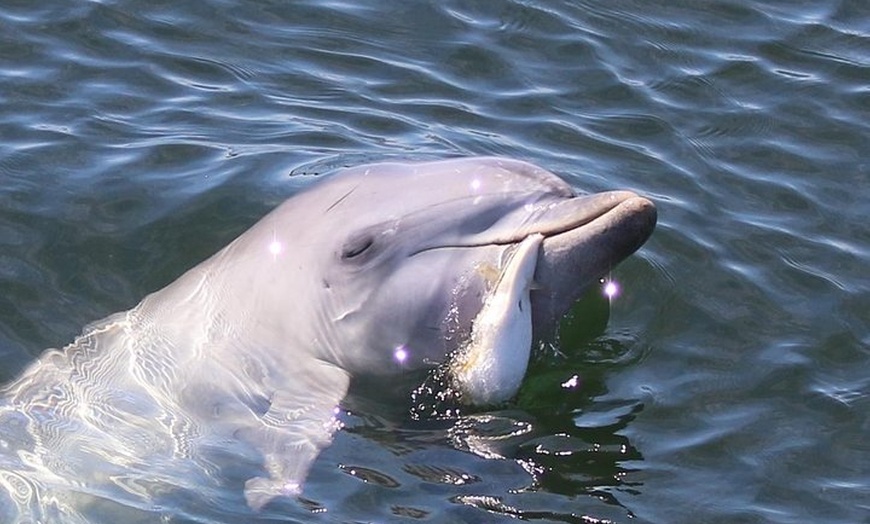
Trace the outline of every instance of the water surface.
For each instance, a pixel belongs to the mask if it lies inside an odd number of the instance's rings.
[[[754,1],[650,2],[297,2],[216,0],[136,3],[120,0],[101,2],[5,2],[0,11],[0,379],[8,381],[45,348],[65,345],[88,323],[133,305],[221,247],[288,195],[334,167],[382,159],[494,154],[526,159],[558,173],[583,191],[629,188],[650,196],[659,206],[659,226],[648,246],[613,272],[623,287],[601,329],[601,303],[580,306],[564,331],[558,356],[548,352],[532,369],[518,400],[505,410],[444,421],[397,421],[375,404],[352,410],[334,445],[318,460],[303,497],[256,516],[233,504],[160,507],[146,515],[172,522],[431,520],[440,522],[523,519],[559,522],[867,522],[870,517],[870,261],[870,155],[870,8],[860,0],[782,3]]]

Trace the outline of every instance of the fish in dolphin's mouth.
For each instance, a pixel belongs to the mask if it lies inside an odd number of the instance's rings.
[[[469,339],[453,357],[448,365],[448,372],[464,403],[476,405],[496,404],[510,399],[518,390],[526,371],[532,344],[532,322],[530,298],[530,290],[543,236],[537,232],[523,240],[513,252],[484,300],[482,308],[473,321]]]

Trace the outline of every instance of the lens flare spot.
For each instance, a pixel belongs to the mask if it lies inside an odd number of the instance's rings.
[[[620,288],[617,282],[613,280],[603,280],[602,282],[604,285],[603,290],[604,294],[608,299],[612,299],[618,296],[620,292]]]
[[[283,245],[278,240],[274,240],[269,244],[268,249],[271,254],[275,256],[279,254],[283,251]]]
[[[470,187],[472,191],[477,192],[481,187],[481,182],[479,179],[475,178],[470,183]]]
[[[406,348],[402,345],[395,348],[394,353],[394,358],[399,364],[403,364],[408,358],[408,353]]]

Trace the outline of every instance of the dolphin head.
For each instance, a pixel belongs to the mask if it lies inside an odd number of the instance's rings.
[[[531,292],[531,316],[535,337],[543,338],[552,333],[560,319],[586,288],[641,246],[653,230],[657,214],[651,201],[624,190],[582,196],[554,174],[524,162],[497,158],[468,158],[419,163],[383,163],[344,169],[290,199],[255,227],[293,249],[278,273],[264,272],[269,294],[292,288],[304,302],[293,314],[313,317],[314,332],[303,334],[319,358],[337,365],[354,375],[378,376],[437,365],[467,340],[474,323],[516,248],[531,235],[543,235],[532,256],[534,282]],[[280,282],[292,277],[292,286]]]

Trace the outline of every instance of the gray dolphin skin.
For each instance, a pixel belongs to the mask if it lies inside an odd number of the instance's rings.
[[[655,228],[656,212],[651,201],[624,190],[582,196],[554,174],[524,162],[498,158],[464,158],[430,162],[373,164],[340,170],[290,198],[219,252],[130,309],[88,326],[69,347],[45,352],[0,393],[0,519],[51,521],[53,515],[80,516],[106,502],[145,511],[160,507],[169,492],[211,493],[233,484],[255,511],[276,497],[298,495],[313,461],[340,427],[340,405],[353,381],[387,379],[434,367],[466,347],[474,325],[486,326],[485,338],[507,349],[482,348],[484,358],[469,358],[467,362],[485,362],[497,371],[463,373],[474,381],[523,376],[532,340],[551,336],[560,319],[584,291],[642,245]],[[508,399],[520,384],[465,384],[487,401]]]

